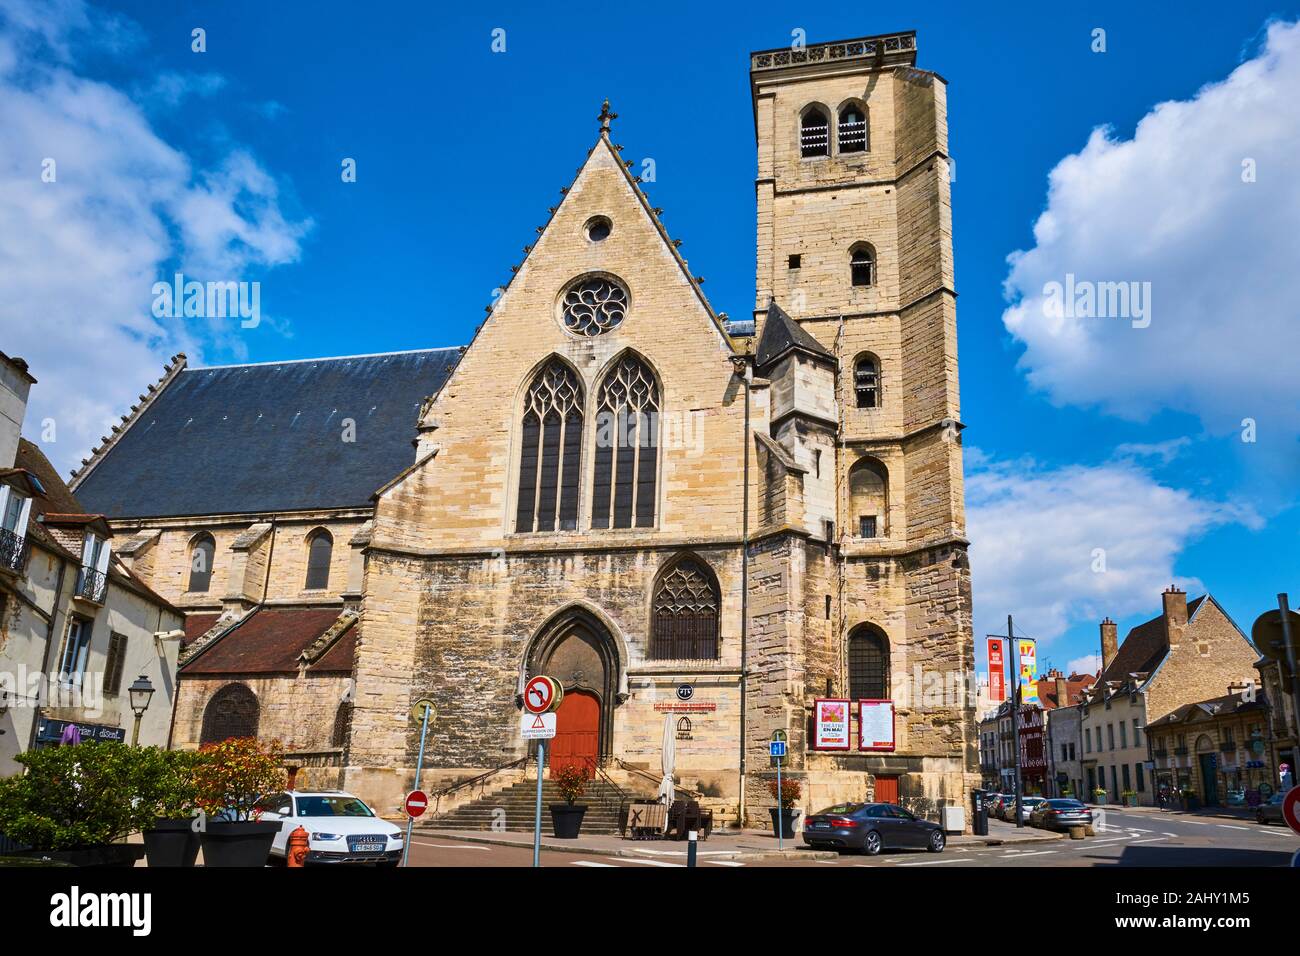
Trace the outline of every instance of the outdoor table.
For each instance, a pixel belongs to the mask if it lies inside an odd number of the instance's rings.
[[[662,803],[634,803],[628,806],[626,826],[626,831],[631,839],[658,839],[662,836],[666,820],[666,809]]]

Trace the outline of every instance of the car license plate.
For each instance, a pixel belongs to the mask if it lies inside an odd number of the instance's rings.
[[[817,822],[812,824],[812,829],[829,829],[829,824],[825,822]]]
[[[376,842],[359,842],[353,846],[354,852],[383,852],[385,849],[385,844]]]

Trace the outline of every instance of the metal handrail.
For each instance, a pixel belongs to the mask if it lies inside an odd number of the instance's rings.
[[[459,790],[479,784],[484,784],[488,780],[501,772],[520,767],[526,767],[535,757],[531,754],[491,769],[483,773],[451,785],[440,790],[431,792],[430,796],[434,799],[434,808],[432,816],[436,816],[439,809],[441,798]]]
[[[640,768],[628,764],[620,758],[615,758],[620,768],[627,772],[641,776],[653,782],[657,785],[661,782],[661,778],[657,777],[650,773]],[[689,795],[694,799],[699,800],[705,796],[703,793],[681,785],[675,784],[674,789]]]
[[[585,761],[593,771],[591,779],[600,782],[607,789],[612,789],[617,798],[617,808],[621,811],[628,803],[628,796],[608,775],[600,766],[598,761],[585,757]],[[601,792],[602,788],[597,786],[598,799],[606,806],[611,806],[610,800]]]

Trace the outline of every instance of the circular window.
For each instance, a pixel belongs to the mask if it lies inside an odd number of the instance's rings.
[[[625,317],[628,300],[627,291],[619,282],[603,276],[587,276],[573,283],[564,294],[562,301],[562,316],[565,327],[579,335],[596,336],[618,326]]]
[[[585,231],[588,239],[593,242],[601,242],[609,236],[612,230],[612,223],[608,218],[601,216],[592,218],[588,221],[585,227]]]

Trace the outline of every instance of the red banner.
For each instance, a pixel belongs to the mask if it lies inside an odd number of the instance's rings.
[[[987,645],[988,649],[989,671],[989,689],[990,699],[995,702],[1006,700],[1005,666],[1004,651],[1005,645],[1002,639],[989,636]]]

